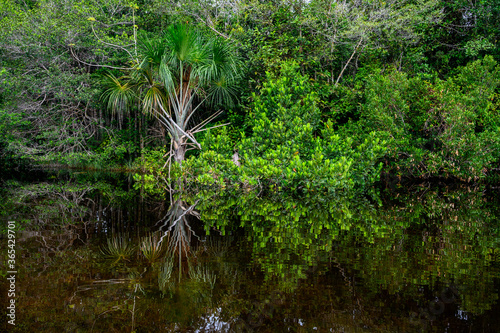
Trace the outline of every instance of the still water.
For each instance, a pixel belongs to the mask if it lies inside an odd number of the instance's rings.
[[[500,280],[500,207],[498,190],[476,187],[424,184],[399,187],[395,184],[369,197],[332,198],[312,197],[292,198],[275,195],[213,193],[208,192],[147,195],[128,175],[56,172],[34,182],[4,181],[1,193],[2,300],[7,298],[7,221],[15,221],[16,259],[15,326],[6,324],[6,303],[2,303],[6,330],[15,332],[500,332],[500,304],[498,299]]]

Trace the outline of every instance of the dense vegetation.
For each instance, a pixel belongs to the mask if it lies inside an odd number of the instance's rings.
[[[491,176],[500,168],[500,72],[499,19],[500,5],[496,0],[465,1],[435,0],[338,1],[328,0],[260,1],[256,0],[192,1],[156,0],[149,1],[97,0],[0,0],[0,165],[4,171],[39,163],[95,168],[144,168],[157,179],[183,177],[192,184],[252,188],[257,186],[291,191],[343,190],[370,185],[382,174],[416,178],[441,177],[473,182]],[[178,162],[165,167],[173,159]]]

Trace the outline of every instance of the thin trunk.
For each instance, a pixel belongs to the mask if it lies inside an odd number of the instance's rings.
[[[181,142],[175,142],[174,140],[174,160],[180,164],[181,165],[185,158],[186,149],[186,145]]]
[[[335,85],[337,85],[341,78],[345,70],[354,56],[356,52],[361,44],[363,40],[361,37],[353,52],[351,56],[343,68],[338,77],[336,81]]]
[[[144,158],[143,154],[144,144],[144,135],[143,131],[144,123],[143,125],[144,120],[144,116],[142,112],[140,112],[139,117],[139,129],[140,143],[140,147],[141,165],[141,170],[144,171]]]
[[[135,146],[136,148],[138,144],[140,147],[140,138],[141,136],[139,130],[139,120],[138,118],[139,114],[139,110],[136,110],[134,113],[134,134]],[[134,158],[141,156],[136,153],[134,154]],[[141,162],[142,164],[142,161]]]

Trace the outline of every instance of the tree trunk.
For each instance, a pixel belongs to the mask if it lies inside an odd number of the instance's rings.
[[[143,131],[144,127],[144,116],[142,112],[139,115],[139,132],[140,148],[141,168],[142,171],[144,171],[144,157],[143,153],[144,147],[144,135]]]
[[[179,143],[174,141],[173,147],[174,145],[174,160],[181,165],[185,158],[186,148],[186,147],[183,143]]]

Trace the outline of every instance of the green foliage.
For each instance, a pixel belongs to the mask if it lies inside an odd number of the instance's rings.
[[[498,168],[498,72],[494,58],[498,58],[500,31],[497,22],[500,7],[496,0],[467,1],[423,0],[342,2],[326,0],[298,1],[267,1],[247,0],[228,2],[224,7],[212,2],[161,0],[126,2],[119,0],[0,1],[0,111],[0,151],[3,169],[14,169],[29,162],[96,168],[139,167],[157,174],[166,161],[163,157],[153,157],[165,144],[169,132],[181,147],[204,141],[203,147],[216,153],[200,152],[200,158],[211,160],[211,169],[221,168],[228,171],[213,173],[217,183],[224,181],[297,189],[317,186],[309,181],[318,173],[318,187],[344,188],[373,183],[379,170],[378,159],[385,141],[389,142],[385,172],[416,177],[457,177],[464,180],[483,178]],[[229,99],[233,102],[230,110],[217,118],[220,124],[232,122],[226,133],[216,128],[209,136],[194,126],[211,114],[211,107],[221,107]],[[171,174],[189,180],[204,173],[203,161],[191,161],[189,171],[171,170]],[[230,162],[237,150],[242,167],[233,170]],[[141,109],[163,119],[164,128],[154,119],[146,119]],[[350,179],[336,183],[326,175],[336,174]],[[180,132],[170,118],[170,112],[185,133]],[[176,159],[182,160],[186,151],[177,149]],[[171,104],[180,94],[194,98],[177,98],[179,105]],[[104,112],[105,108],[122,112]],[[240,71],[242,60],[246,71]]]
[[[259,187],[273,191],[312,192],[316,191],[327,192],[345,191],[358,187],[362,188],[373,184],[378,178],[380,171],[378,160],[385,150],[383,141],[371,134],[359,144],[353,144],[353,140],[347,137],[340,137],[334,130],[331,121],[321,125],[320,118],[321,114],[317,105],[319,100],[308,77],[300,74],[296,63],[283,63],[280,73],[277,77],[270,73],[259,94],[254,94],[250,108],[249,127],[253,129],[251,136],[243,138],[236,148],[241,166],[237,166],[233,160],[235,151],[226,131],[221,131],[215,136],[206,137],[204,143],[206,149],[196,158],[192,158],[185,162],[183,177],[200,185],[225,187],[229,184],[240,188],[249,189]]]
[[[493,254],[499,243],[496,207],[496,202],[488,202],[482,188],[460,187],[439,187],[428,184],[410,186],[378,197],[385,202],[378,207],[370,200],[361,196],[343,198],[339,196],[327,199],[322,195],[303,197],[298,200],[282,194],[260,198],[253,194],[233,196],[225,192],[202,193],[195,196],[202,199],[197,207],[208,231],[214,227],[227,234],[236,227],[243,227],[248,231],[245,235],[251,243],[253,260],[260,266],[267,281],[278,281],[278,288],[294,292],[302,280],[308,278],[305,267],[313,267],[321,272],[320,263],[326,256],[332,255],[338,265],[344,264],[353,267],[355,274],[361,274],[372,292],[379,293],[381,288],[391,294],[418,293],[419,288],[440,283],[460,285],[471,284],[471,276],[481,288],[477,293],[460,288],[463,307],[475,313],[483,313],[497,300],[498,294],[489,286],[482,284],[487,278],[492,284],[498,272],[491,274],[490,268],[498,261]]]
[[[388,167],[387,172],[403,175],[408,174],[417,177],[430,177],[435,176],[454,177],[466,180],[484,178],[490,170],[498,165],[500,154],[500,134],[499,130],[500,118],[498,111],[498,88],[500,84],[499,68],[491,57],[473,62],[460,70],[456,76],[445,81],[437,79],[433,84],[418,77],[409,77],[403,73],[391,70],[383,74],[375,74],[367,80],[366,91],[366,103],[363,107],[361,125],[366,131],[376,131],[378,137],[386,139],[389,143],[386,163]]]
[[[28,163],[26,156],[20,155],[16,147],[23,143],[21,140],[15,136],[14,131],[21,130],[26,127],[26,121],[23,120],[20,114],[16,113],[11,113],[0,107],[0,169],[2,172],[11,172],[13,169],[26,168]]]
[[[21,120],[26,126],[10,126],[13,144],[9,145],[14,153],[30,159],[48,161],[48,155],[86,154],[90,155],[95,142],[101,140],[103,132],[107,130],[115,130],[114,126],[105,127],[111,123],[110,119],[100,119],[98,80],[92,74],[99,69],[95,64],[99,62],[106,62],[106,66],[113,66],[125,59],[123,49],[115,50],[108,43],[127,45],[131,40],[124,30],[129,30],[127,23],[131,9],[120,0],[92,0],[76,1],[42,0],[34,2],[1,1],[0,6],[1,10],[0,53],[2,72],[0,94],[1,109]],[[93,23],[86,20],[90,16],[97,18]],[[93,38],[92,34],[100,36],[98,44]]]
[[[444,16],[442,20],[443,29],[431,28],[428,33],[426,50],[425,54],[428,58],[428,63],[442,73],[450,73],[457,67],[466,65],[469,61],[480,59],[489,54],[498,57],[500,49],[498,43],[498,39],[500,35],[500,30],[496,22],[500,11],[500,7],[497,1],[493,0],[484,0],[478,1],[472,4],[464,0],[458,0],[456,1],[441,1],[441,5],[443,9]]]
[[[44,164],[58,166],[66,166],[72,168],[83,168],[95,170],[98,169],[137,169],[141,167],[136,162],[134,165],[134,157],[138,154],[138,149],[134,142],[124,140],[124,136],[117,136],[103,140],[99,146],[93,150],[80,151],[76,152],[67,152],[49,153],[36,158],[36,162]]]
[[[251,151],[258,156],[262,156],[270,149],[275,149],[280,146],[285,148],[290,153],[288,159],[298,152],[301,156],[310,157],[314,146],[314,131],[319,127],[320,113],[317,94],[315,94],[307,76],[301,75],[297,63],[284,63],[278,77],[268,73],[267,80],[263,85],[258,95],[254,94],[252,98],[253,100],[250,106],[250,123],[253,133],[252,138],[242,143],[242,149]]]

